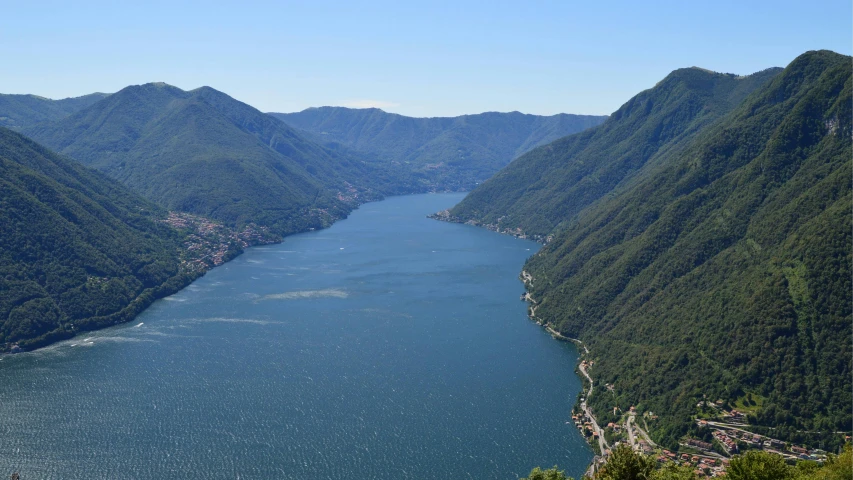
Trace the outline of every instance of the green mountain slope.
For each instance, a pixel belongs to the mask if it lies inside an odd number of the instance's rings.
[[[657,438],[671,447],[690,425],[698,400],[719,398],[733,405],[751,397],[749,423],[773,427],[774,436],[811,442],[839,440],[827,432],[851,431],[851,354],[851,290],[851,188],[853,148],[851,122],[851,58],[822,50],[802,55],[724,118],[699,134],[681,149],[659,158],[653,171],[580,212],[570,226],[525,265],[534,278],[531,291],[538,302],[535,316],[565,334],[588,342],[596,362],[592,372],[603,393],[589,399],[606,424],[615,406],[625,409],[634,404],[661,416],[651,427]],[[602,387],[613,385],[612,394]]]
[[[358,201],[378,195],[384,180],[371,166],[357,157],[324,148],[302,138],[285,124],[210,88],[202,88],[187,92],[162,83],[128,87],[60,121],[39,124],[23,130],[26,134],[54,149],[102,171],[166,208],[207,216],[237,226],[253,222],[271,227],[275,233],[285,234],[323,226],[347,214]]]
[[[607,194],[639,170],[681,150],[698,132],[729,112],[747,96],[777,74],[781,69],[770,69],[745,77],[716,73],[697,68],[689,68],[674,71],[654,87],[635,96],[607,119],[604,124],[538,148],[519,158],[475,190],[449,213],[463,221],[473,220],[495,225],[498,230],[520,229],[529,235],[545,236],[589,205]]]
[[[441,189],[469,189],[488,178],[516,157],[537,146],[600,124],[607,117],[563,114],[548,117],[522,114],[518,112],[504,113],[491,112],[457,117],[417,118],[387,113],[378,109],[352,109],[340,107],[321,107],[288,114],[276,113],[270,114],[297,128],[312,133],[315,140],[326,143],[338,143],[350,148],[373,155],[387,163],[401,166],[414,173],[422,188]]]
[[[58,120],[89,106],[106,97],[109,94],[96,93],[85,96],[55,100],[33,95],[20,95],[0,94],[0,126],[17,130],[41,122]]]
[[[128,320],[155,299],[174,292],[191,280],[191,275],[181,272],[178,237],[175,231],[156,220],[166,215],[161,210],[114,181],[54,153],[16,133],[0,127],[0,223],[3,233],[0,240],[0,351],[7,351],[16,343],[22,348],[34,348],[70,336],[79,331],[97,328]]]

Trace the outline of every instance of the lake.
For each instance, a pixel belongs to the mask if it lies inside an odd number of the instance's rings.
[[[0,358],[0,479],[20,471],[22,479],[213,479],[336,478],[362,479],[519,478],[535,467],[559,465],[567,474],[580,478],[593,454],[571,422],[571,408],[582,386],[574,371],[578,355],[574,345],[556,341],[527,318],[519,274],[523,263],[540,245],[470,226],[433,221],[424,216],[455,205],[464,194],[436,194],[396,197],[364,205],[329,229],[287,237],[282,244],[252,248],[236,259],[213,270],[182,291],[156,303],[129,324],[91,333],[35,352]]]

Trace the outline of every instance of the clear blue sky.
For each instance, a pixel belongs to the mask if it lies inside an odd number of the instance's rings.
[[[366,2],[182,2],[175,0],[167,2],[4,2],[0,19],[0,93],[35,93],[55,99],[95,92],[112,92],[128,85],[160,80],[188,90],[207,84],[262,110],[288,112],[321,105],[371,106],[412,116],[444,116],[491,111],[519,111],[538,114],[570,113],[609,114],[634,95],[652,86],[675,68],[696,66],[743,75],[772,66],[784,66],[806,50],[827,49],[851,55],[853,13],[850,0],[654,2],[618,1],[415,1],[405,0]]]

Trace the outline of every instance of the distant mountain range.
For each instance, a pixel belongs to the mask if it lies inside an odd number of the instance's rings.
[[[375,110],[315,109],[325,114],[322,121],[308,111],[291,115],[267,115],[207,86],[187,92],[161,82],[127,87],[111,95],[96,94],[57,102],[33,96],[8,96],[0,114],[14,120],[15,128],[50,148],[106,173],[164,208],[206,216],[236,227],[252,222],[267,226],[282,235],[327,226],[363,201],[379,199],[382,195],[471,188],[506,164],[516,154],[548,140],[600,123],[604,117],[561,115],[551,117],[491,113],[444,119],[412,119]],[[341,141],[331,140],[328,134],[312,133],[303,119],[312,119],[326,129],[341,133]],[[303,131],[287,125],[297,123]]]
[[[118,180],[164,208],[203,215],[237,226],[252,222],[268,226],[281,235],[325,226],[347,214],[358,202],[394,192],[397,187],[382,179],[385,174],[354,155],[325,148],[305,139],[284,123],[211,88],[204,87],[188,92],[159,82],[126,88],[59,120],[22,127],[23,133],[51,148],[97,169]]]
[[[502,113],[492,112],[454,117],[415,118],[385,112],[379,109],[353,109],[341,107],[319,107],[293,113],[273,113],[269,114],[309,134],[315,141],[329,145],[340,144],[350,149],[372,155],[380,160],[412,172],[420,185],[429,190],[468,190],[486,180],[516,157],[538,146],[602,123],[608,117],[602,116],[559,114],[551,116],[526,115],[518,112]]]
[[[55,100],[33,95],[0,94],[0,126],[16,130],[41,122],[59,120],[73,113],[91,105],[109,95],[102,93],[94,93],[85,96]]]
[[[162,82],[127,87],[115,93],[56,100],[30,95],[0,95],[0,122],[36,140],[42,145],[0,127],[0,160],[4,171],[0,219],[5,226],[0,271],[4,294],[0,300],[0,350],[35,348],[78,332],[130,319],[153,300],[178,289],[210,267],[230,258],[246,245],[272,241],[290,233],[328,226],[363,202],[391,194],[433,191],[452,170],[436,168],[438,174],[422,175],[415,166],[332,142],[323,147],[314,137],[211,88],[184,91]],[[560,116],[545,119],[517,114],[474,116],[480,136],[454,143],[471,151],[507,149],[508,117],[539,133],[517,133],[510,143],[515,150],[559,133],[574,117]],[[494,120],[494,131],[488,134],[483,117]],[[452,161],[432,152],[432,162]],[[225,223],[216,226],[208,218]]]
[[[615,407],[655,413],[657,420],[646,418],[657,441],[674,448],[686,432],[696,436],[711,435],[695,426],[694,417],[709,414],[696,407],[705,398],[745,412],[753,430],[799,442],[836,448],[853,425],[851,387],[852,224],[853,132],[851,58],[826,51],[804,53],[781,72],[775,69],[742,78],[695,69],[677,70],[653,88],[634,97],[600,126],[560,140],[521,156],[446,214],[452,219],[485,225],[500,231],[531,234],[552,240],[524,267],[534,279],[528,286],[535,303],[535,319],[590,345],[597,394],[588,399],[604,424],[617,418]]]

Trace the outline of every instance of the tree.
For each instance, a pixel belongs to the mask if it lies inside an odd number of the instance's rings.
[[[797,480],[848,480],[853,478],[853,449],[850,444],[846,444],[841,455],[829,455],[823,466],[816,468],[809,462],[800,462],[797,466],[797,474],[793,477]]]
[[[537,467],[532,470],[527,478],[519,479],[522,480],[574,480],[570,477],[566,477],[563,471],[558,470],[557,466],[552,467],[554,468],[543,470],[541,468]]]
[[[730,480],[784,480],[794,478],[794,472],[785,462],[783,458],[779,455],[761,451],[753,450],[733,458],[727,470],[727,475]]]
[[[611,454],[599,473],[595,477],[596,480],[650,480],[655,469],[655,460],[651,458],[635,452],[628,445],[622,444],[613,449]]]

